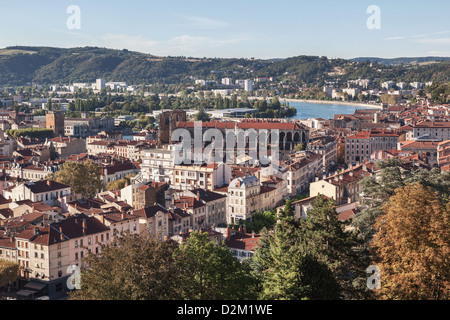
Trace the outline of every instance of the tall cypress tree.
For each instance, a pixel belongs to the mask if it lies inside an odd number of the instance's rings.
[[[354,298],[359,297],[359,293],[355,288],[352,281],[359,275],[364,273],[365,264],[360,262],[357,253],[352,249],[357,243],[354,234],[344,230],[345,225],[338,219],[338,215],[336,211],[336,204],[334,200],[326,198],[322,196],[318,196],[314,201],[312,209],[308,211],[307,218],[301,222],[301,234],[303,241],[307,244],[308,252],[319,262],[323,264],[331,270],[339,283],[343,298]]]
[[[329,268],[323,263],[317,260],[309,251],[309,247],[303,239],[299,224],[293,219],[292,208],[289,202],[273,231],[265,233],[263,237],[260,241],[260,246],[255,253],[253,266],[257,269],[257,274],[261,282],[261,299],[280,300],[325,299],[337,299],[339,296],[339,286],[334,276]]]

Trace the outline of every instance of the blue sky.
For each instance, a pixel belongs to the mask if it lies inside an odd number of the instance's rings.
[[[219,1],[215,0],[115,1],[92,0],[88,1],[71,0],[7,1],[0,0],[0,48],[17,45],[71,47],[94,46],[139,51],[161,56],[176,55],[199,57],[231,57],[282,58],[300,55],[313,55],[346,58],[366,56],[379,57],[450,56],[450,1],[446,0],[389,0],[317,0],[313,1],[299,0],[239,0]],[[371,4],[380,7],[381,29],[370,30],[365,23],[370,15],[366,10]],[[70,5],[77,5],[80,9],[81,30],[67,29],[66,22],[70,15],[66,11]]]

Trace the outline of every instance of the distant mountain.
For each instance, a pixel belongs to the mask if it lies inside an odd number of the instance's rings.
[[[360,57],[349,60],[357,62],[362,62],[366,61],[375,62],[386,65],[416,65],[440,62],[446,61],[450,61],[450,57],[410,57],[390,58],[386,58],[366,57]]]
[[[97,47],[67,48],[17,46],[0,49],[0,86],[25,85],[29,83],[47,84],[68,84],[76,82],[93,82],[98,78],[104,78],[108,81],[125,81],[130,84],[192,84],[194,79],[219,80],[224,77],[235,79],[252,79],[258,77],[274,77],[292,84],[322,85],[327,81],[345,81],[351,79],[364,78],[379,81],[387,80],[408,81],[450,81],[450,58],[409,58],[387,59],[376,58],[336,59],[314,56],[300,56],[283,59],[249,59],[237,58],[233,59],[182,57],[160,57],[148,54],[126,50],[117,50]]]

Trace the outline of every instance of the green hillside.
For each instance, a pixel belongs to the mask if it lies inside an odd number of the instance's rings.
[[[395,65],[381,61],[370,61],[371,58],[362,58],[358,61],[339,59],[330,60],[325,57],[301,56],[284,59],[261,60],[257,59],[237,59],[174,57],[158,57],[143,53],[94,47],[74,48],[66,49],[62,48],[17,46],[0,49],[0,86],[26,85],[27,83],[48,84],[67,84],[75,82],[92,82],[101,77],[109,81],[125,81],[131,84],[170,84],[193,83],[193,78],[212,80],[219,80],[223,77],[239,78],[274,77],[294,84],[321,85],[327,81],[345,81],[351,79],[365,78],[373,80],[422,81],[450,81],[450,61],[434,61],[424,58],[414,58],[415,63]]]

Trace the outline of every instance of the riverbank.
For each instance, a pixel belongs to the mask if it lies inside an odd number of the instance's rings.
[[[281,102],[286,102],[303,103],[320,104],[335,105],[352,106],[366,108],[382,109],[382,106],[378,104],[370,104],[354,102],[332,101],[316,100],[294,99],[279,98],[280,103]],[[260,100],[264,99],[264,97],[248,97],[249,100],[253,100],[257,99]],[[268,100],[272,99],[271,97],[267,97]]]

